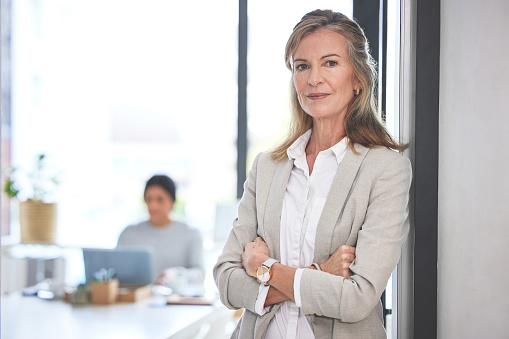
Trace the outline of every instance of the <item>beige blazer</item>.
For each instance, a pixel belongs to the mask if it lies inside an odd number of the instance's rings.
[[[410,161],[400,154],[384,147],[366,148],[356,143],[355,148],[359,155],[349,149],[339,166],[318,224],[315,244],[314,261],[322,264],[343,244],[356,247],[356,258],[350,267],[353,274],[349,279],[314,270],[304,270],[301,282],[302,311],[307,315],[311,315],[313,328],[316,338],[387,338],[382,323],[382,308],[379,299],[400,257],[401,249],[409,231],[408,214],[408,201],[412,175]],[[279,162],[273,161],[268,153],[261,153],[256,158],[244,186],[244,193],[238,207],[238,218],[234,220],[232,230],[214,268],[213,273],[222,303],[232,309],[246,308],[231,338],[263,338],[269,322],[281,305],[274,305],[270,312],[262,316],[255,314],[255,303],[258,295],[259,283],[256,279],[247,275],[241,264],[241,255],[246,244],[260,235],[267,243],[271,257],[280,260],[280,224],[284,194],[294,161],[287,160]]]

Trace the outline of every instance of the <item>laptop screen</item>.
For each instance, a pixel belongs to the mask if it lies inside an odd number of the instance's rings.
[[[107,270],[113,267],[120,285],[141,286],[151,284],[155,279],[152,256],[152,250],[147,248],[119,248],[111,249],[89,248],[83,248],[83,253],[86,281],[88,284],[94,280],[94,274],[103,268]]]

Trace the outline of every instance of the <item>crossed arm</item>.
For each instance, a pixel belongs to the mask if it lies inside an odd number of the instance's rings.
[[[345,207],[349,214],[342,223],[352,223],[352,230],[347,241],[350,245],[356,244],[349,257],[342,258],[346,247],[341,247],[329,258],[320,265],[327,274],[308,269],[302,273],[301,284],[301,301],[304,314],[314,314],[340,320],[344,322],[359,322],[371,314],[399,258],[401,247],[407,236],[409,228],[408,217],[408,201],[411,178],[411,167],[408,159],[374,150],[372,158],[366,160],[366,167],[357,183],[355,196],[350,198],[357,203]],[[260,235],[258,222],[258,208],[264,209],[268,189],[263,185],[257,190],[257,176],[262,176],[265,181],[274,174],[269,170],[257,172],[258,162],[255,160],[249,179],[245,185],[244,195],[239,206],[239,219],[234,221],[233,228],[224,250],[214,268],[214,274],[222,302],[230,308],[245,308],[254,313],[259,283],[253,278],[257,269],[269,256],[267,246],[262,239],[254,240]],[[295,300],[293,285],[296,269],[275,263],[271,268],[272,276],[269,282],[271,286],[265,302],[266,307],[287,299]],[[311,289],[327,291],[327,293],[309,293]],[[341,272],[344,264],[348,265],[349,270]],[[262,197],[258,202],[256,191]],[[242,286],[242,293],[238,291],[238,286]],[[264,239],[270,244],[271,239]]]
[[[286,266],[277,262],[271,269],[271,276],[269,280],[270,287],[266,299],[264,306],[269,306],[290,299],[295,301],[294,292],[294,278],[297,268]],[[353,273],[348,269],[355,258],[355,247],[344,245],[338,248],[329,259],[319,265],[322,271],[338,276],[349,278]],[[257,237],[253,242],[246,244],[242,257],[242,265],[249,276],[256,277],[256,270],[265,260],[269,259],[269,251],[267,245],[261,237]],[[316,269],[314,266],[305,267],[311,269]]]

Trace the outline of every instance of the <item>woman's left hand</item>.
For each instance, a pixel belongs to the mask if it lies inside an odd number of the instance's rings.
[[[261,237],[257,237],[253,242],[246,244],[244,251],[242,254],[242,265],[247,273],[249,275],[255,277],[258,268],[265,260],[269,259],[269,251],[267,245]]]
[[[349,268],[351,264],[356,258],[355,254],[356,248],[351,246],[341,245],[330,258],[320,265],[322,270],[329,273],[334,275],[341,276],[348,279],[352,274]]]

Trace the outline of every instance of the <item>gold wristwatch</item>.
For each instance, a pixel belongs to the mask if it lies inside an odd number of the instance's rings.
[[[280,262],[274,259],[270,258],[263,262],[261,266],[257,268],[256,274],[258,281],[267,285],[271,277],[271,266],[275,263],[276,263]]]

